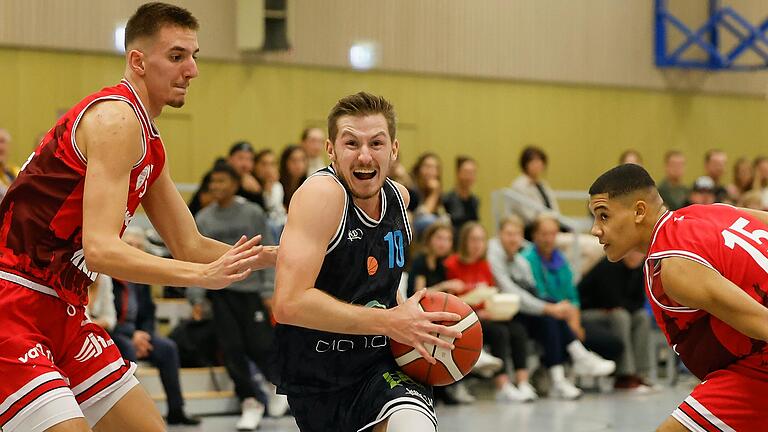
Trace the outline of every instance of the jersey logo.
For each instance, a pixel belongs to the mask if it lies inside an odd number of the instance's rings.
[[[90,279],[90,280],[95,282],[98,273],[92,272],[88,270],[85,260],[84,253],[83,249],[78,249],[80,250],[76,251],[71,259],[72,264],[74,265]]]
[[[683,215],[684,216],[677,217],[673,217],[673,220],[674,222],[681,221],[683,220],[685,216]]]
[[[350,241],[359,240],[363,238],[363,234],[362,230],[358,228],[358,229],[349,230],[348,235],[348,240]]]
[[[89,333],[86,338],[80,351],[74,358],[79,362],[85,362],[93,358],[100,356],[105,350],[103,349],[115,344],[113,340],[106,341],[103,337],[94,335],[93,333]]]
[[[151,164],[144,167],[144,168],[139,175],[137,179],[135,187],[135,191],[139,191],[143,185],[143,190],[139,194],[140,199],[146,194],[148,185],[149,184],[148,179],[150,175],[153,168],[153,164]]]

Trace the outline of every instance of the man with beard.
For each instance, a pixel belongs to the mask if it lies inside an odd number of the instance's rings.
[[[406,301],[398,297],[397,290],[404,264],[404,254],[411,240],[411,231],[406,215],[409,197],[405,187],[386,178],[398,154],[394,108],[382,97],[361,92],[339,100],[329,114],[326,147],[331,165],[310,177],[297,191],[292,201],[282,239],[277,268],[273,312],[278,323],[276,337],[278,348],[278,390],[286,395],[301,431],[435,431],[437,427],[431,389],[414,382],[396,366],[388,346],[388,338],[413,346],[433,365],[436,360],[425,350],[425,343],[453,349],[453,345],[430,334],[439,333],[448,337],[460,337],[460,333],[434,322],[459,320],[459,315],[445,312],[422,312],[417,305],[426,291],[420,291]]]

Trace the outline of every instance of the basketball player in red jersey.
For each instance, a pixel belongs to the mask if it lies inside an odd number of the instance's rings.
[[[141,6],[126,25],[126,67],[124,80],[87,97],[60,118],[31,156],[0,206],[0,427],[4,432],[31,431],[161,431],[166,429],[151,399],[133,377],[135,365],[125,361],[107,333],[84,316],[88,288],[99,272],[140,283],[221,288],[248,275],[252,270],[275,264],[276,250],[259,247],[259,237],[240,240],[234,247],[202,237],[168,173],[163,144],[153,122],[165,106],[182,107],[191,78],[197,77],[197,21],[188,11],[171,5],[152,3]],[[165,259],[145,254],[121,241],[120,237],[140,202],[176,259]]]
[[[626,164],[614,168],[601,175],[590,188],[590,208],[595,217],[592,234],[599,238],[610,261],[618,261],[632,249],[646,253],[645,274],[646,291],[657,322],[672,347],[687,367],[702,381],[660,427],[658,431],[762,431],[766,425],[765,406],[768,399],[768,243],[768,213],[719,204],[690,206],[674,211],[665,208],[652,179],[641,166]]]

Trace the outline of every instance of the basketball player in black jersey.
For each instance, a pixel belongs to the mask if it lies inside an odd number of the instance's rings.
[[[424,290],[405,301],[398,296],[397,290],[412,232],[405,215],[409,197],[405,187],[386,179],[390,166],[397,158],[399,145],[395,137],[395,115],[392,105],[382,97],[362,92],[340,99],[328,116],[329,140],[325,143],[332,165],[313,175],[301,186],[292,199],[278,259],[273,310],[278,323],[275,340],[278,346],[279,391],[287,395],[298,425],[303,432],[338,431],[434,432],[437,428],[431,389],[414,382],[396,366],[388,345],[389,338],[413,346],[431,363],[436,363],[424,345],[434,345],[452,349],[453,345],[430,334],[435,333],[458,338],[460,333],[434,322],[457,321],[460,317],[452,312],[426,313],[417,308]]]

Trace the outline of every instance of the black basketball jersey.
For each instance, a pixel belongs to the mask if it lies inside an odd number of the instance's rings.
[[[345,191],[345,203],[344,212],[335,234],[329,243],[324,261],[314,286],[342,301],[367,307],[390,308],[396,306],[397,290],[405,262],[405,254],[411,240],[411,233],[402,196],[395,183],[387,178],[380,192],[381,202],[381,217],[375,221],[355,205],[349,191],[330,166],[312,175],[332,177]],[[278,387],[283,394],[302,395],[338,390],[358,382],[377,362],[391,357],[388,340],[385,335],[351,335],[325,332],[288,325],[277,324],[275,341],[277,345],[279,379]]]

